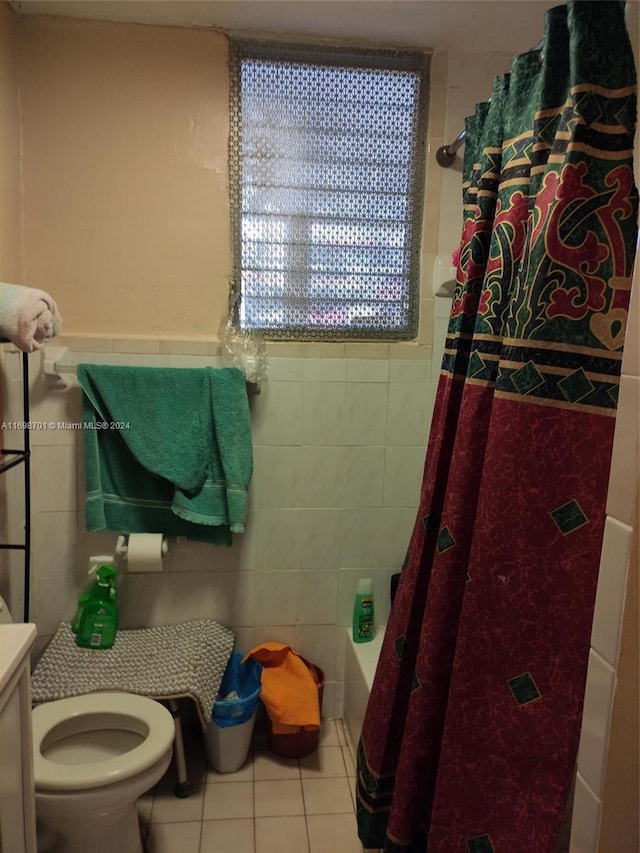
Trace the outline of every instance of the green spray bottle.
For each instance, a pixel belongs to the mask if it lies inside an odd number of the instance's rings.
[[[77,621],[76,644],[81,647],[99,649],[112,648],[118,627],[118,617],[117,594],[115,584],[117,569],[110,565],[100,565],[94,570],[98,580],[93,589],[81,597]]]
[[[80,622],[85,605],[91,599],[92,590],[88,590],[79,596],[77,610],[71,625],[71,628],[74,634],[78,633]]]
[[[95,590],[95,586],[82,593],[79,598],[76,613],[71,624],[71,628],[74,634],[78,634],[79,625],[84,607],[91,598]],[[97,569],[102,565],[107,565],[112,566],[112,556],[108,555],[97,555],[89,558],[90,566],[88,573],[88,577],[96,577]],[[111,592],[114,601],[117,601],[117,592],[115,584],[115,575],[110,578]]]

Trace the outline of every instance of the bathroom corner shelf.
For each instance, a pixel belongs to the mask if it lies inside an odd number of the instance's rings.
[[[24,608],[24,623],[29,622],[30,574],[31,546],[31,503],[30,480],[30,439],[29,430],[25,428],[22,431],[22,447],[18,449],[4,448],[0,451],[0,476],[18,465],[23,465],[24,479],[24,541],[20,543],[0,543],[0,550],[16,550],[24,552],[24,572],[23,576]],[[29,424],[29,365],[27,353],[22,352],[23,420],[25,424]],[[0,344],[10,342],[5,339],[0,338]]]

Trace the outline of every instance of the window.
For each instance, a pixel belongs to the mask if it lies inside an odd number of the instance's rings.
[[[234,278],[241,295],[238,322],[242,328],[258,329],[270,338],[407,340],[417,332],[419,258],[424,179],[427,57],[422,54],[326,51],[305,46],[274,47],[254,42],[233,42],[231,53],[231,185],[234,244]]]

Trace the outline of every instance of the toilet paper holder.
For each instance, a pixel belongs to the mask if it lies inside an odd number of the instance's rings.
[[[115,552],[119,556],[126,559],[128,552],[128,534],[124,535],[119,535],[116,542]],[[168,553],[168,544],[166,538],[163,536],[161,547],[161,552],[163,557]]]

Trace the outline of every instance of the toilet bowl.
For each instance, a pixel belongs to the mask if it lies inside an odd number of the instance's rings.
[[[103,692],[78,696],[45,703],[34,708],[32,717],[35,796],[40,853],[142,853],[135,799],[156,784],[170,764],[175,730],[173,718],[164,706],[146,697],[120,692]]]

